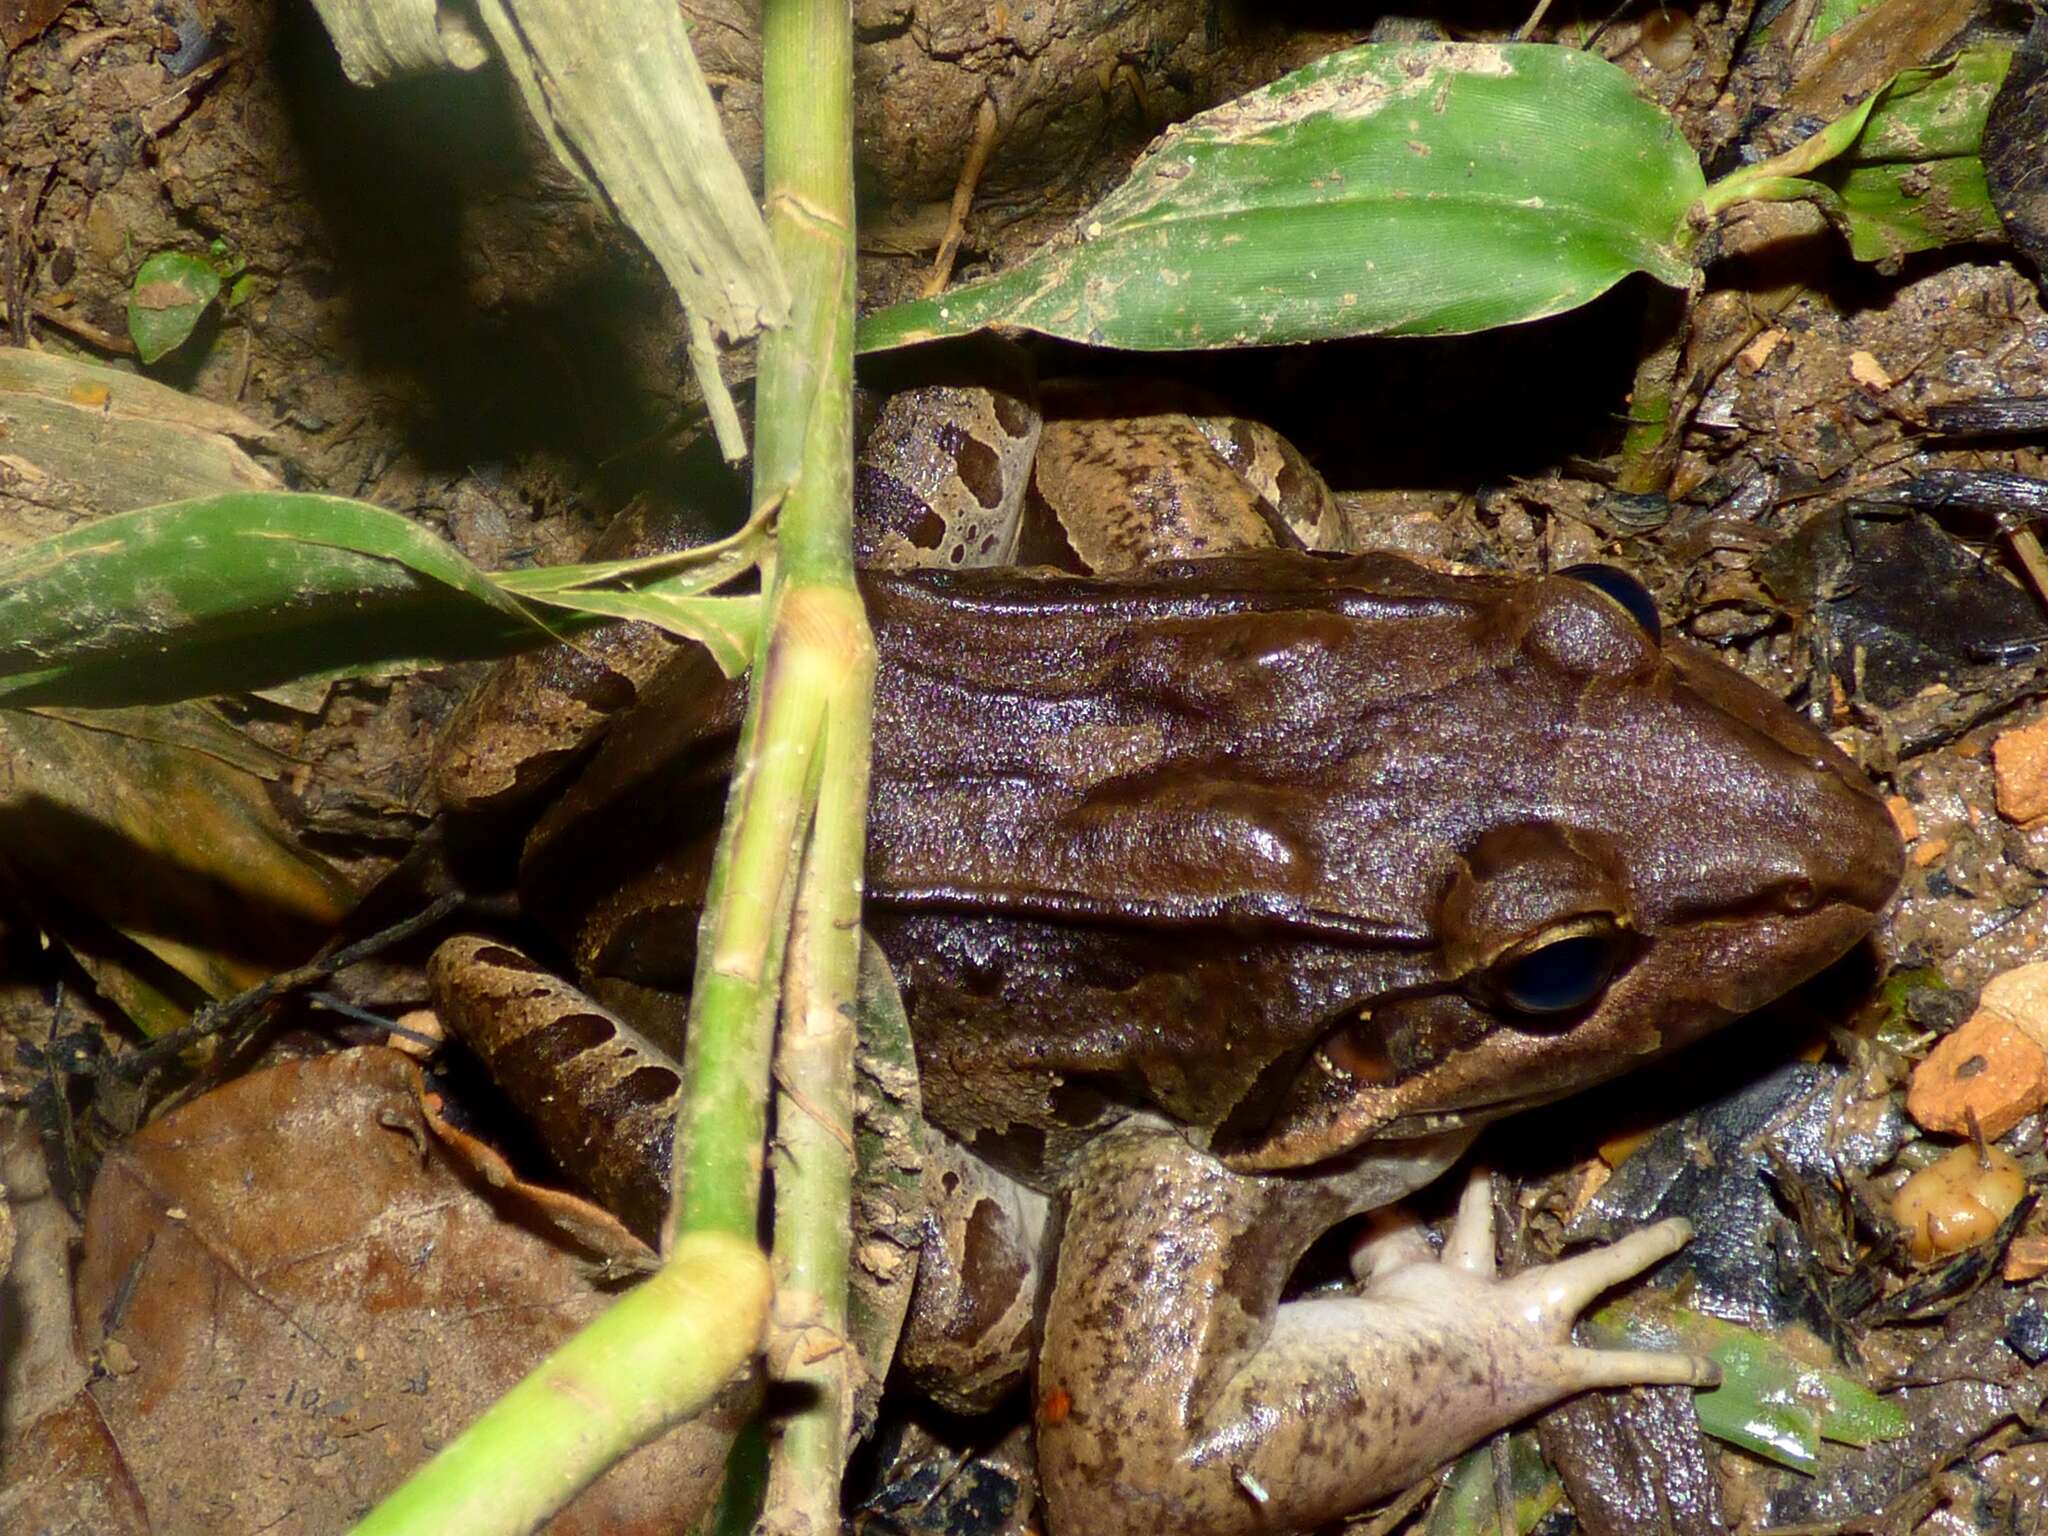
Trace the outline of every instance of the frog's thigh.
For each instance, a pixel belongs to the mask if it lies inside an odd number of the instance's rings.
[[[1445,1257],[1377,1254],[1366,1294],[1274,1304],[1310,1228],[1322,1220],[1316,1188],[1340,1181],[1240,1178],[1167,1134],[1139,1143],[1108,1138],[1072,1192],[1061,1238],[1036,1389],[1041,1474],[1054,1536],[1203,1532],[1204,1536],[1308,1530],[1381,1499],[1491,1432],[1587,1386],[1699,1380],[1711,1368],[1689,1356],[1575,1349],[1567,1340],[1574,1316],[1592,1295],[1670,1252],[1684,1239],[1683,1224],[1661,1224],[1620,1244],[1503,1281],[1493,1278],[1486,1196],[1467,1202]]]
[[[1220,456],[1192,420],[1180,415],[1047,422],[1040,439],[1033,471],[1036,495],[1026,517],[1052,515],[1083,568],[1107,576],[1165,559],[1199,557],[1298,542],[1276,512]],[[1045,536],[1026,526],[1022,542],[1033,546]]]
[[[924,1393],[951,1411],[984,1412],[1023,1384],[1030,1366],[1041,1269],[1039,1254],[1048,1211],[1045,1197],[996,1171],[940,1133],[929,1135],[923,1177],[926,1217],[916,1285],[896,1357],[897,1367]]]

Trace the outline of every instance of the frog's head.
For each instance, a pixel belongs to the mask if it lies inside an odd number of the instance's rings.
[[[1218,1148],[1240,1170],[1298,1167],[1367,1143],[1479,1122],[1570,1093],[1690,1041],[1775,998],[1844,954],[1869,930],[1901,878],[1901,841],[1875,790],[1842,752],[1781,702],[1688,643],[1662,638],[1648,594],[1621,573],[1594,568],[1496,588],[1459,618],[1458,664],[1430,691],[1427,730],[1403,728],[1399,711],[1381,720],[1402,737],[1352,759],[1345,776],[1364,834],[1337,858],[1415,924],[1415,942],[1375,995],[1287,1065],[1294,1075],[1270,1115],[1224,1128]],[[1398,804],[1368,808],[1398,783]]]

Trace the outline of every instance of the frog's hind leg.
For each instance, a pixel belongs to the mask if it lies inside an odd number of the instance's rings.
[[[1689,1355],[1579,1349],[1568,1342],[1574,1316],[1594,1295],[1673,1252],[1688,1236],[1684,1223],[1662,1222],[1615,1245],[1502,1280],[1493,1273],[1490,1204],[1484,1179],[1474,1181],[1440,1258],[1409,1234],[1375,1237],[1356,1260],[1368,1277],[1363,1295],[1277,1299],[1333,1179],[1235,1175],[1169,1133],[1106,1139],[1068,1198],[1036,1395],[1042,1474],[1054,1536],[1120,1536],[1200,1530],[1207,1536],[1306,1530],[1369,1505],[1496,1430],[1589,1386],[1710,1381],[1712,1365]]]
[[[921,1392],[955,1413],[984,1413],[1026,1381],[1034,1345],[1041,1275],[1040,1252],[1048,1214],[1046,1197],[991,1167],[942,1133],[928,1134],[922,1178],[924,1205],[922,1241],[915,1287],[895,1359],[896,1366]]]

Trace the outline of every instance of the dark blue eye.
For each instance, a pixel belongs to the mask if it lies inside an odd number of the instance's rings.
[[[1614,567],[1591,563],[1573,565],[1557,573],[1583,582],[1607,594],[1623,607],[1652,641],[1661,643],[1661,621],[1655,602],[1645,587],[1631,575]]]
[[[1623,937],[1616,931],[1604,930],[1559,938],[1508,959],[1495,970],[1494,985],[1502,1002],[1519,1012],[1542,1015],[1574,1011],[1585,1007],[1603,992],[1623,955]]]

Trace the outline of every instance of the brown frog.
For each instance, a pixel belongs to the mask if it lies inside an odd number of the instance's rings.
[[[1092,553],[1126,567],[1122,576],[963,570],[869,576],[880,662],[867,922],[889,956],[915,1030],[927,1117],[948,1139],[940,1182],[971,1191],[929,1248],[903,1357],[961,1406],[985,1405],[1030,1373],[1048,1526],[1055,1536],[1302,1531],[1357,1510],[1484,1435],[1589,1385],[1704,1381],[1706,1363],[1678,1355],[1574,1349],[1575,1311],[1605,1286],[1638,1272],[1685,1239],[1683,1222],[1665,1222],[1607,1249],[1496,1280],[1483,1181],[1470,1188],[1441,1256],[1407,1228],[1384,1233],[1356,1254],[1360,1294],[1281,1300],[1306,1247],[1340,1221],[1393,1203],[1455,1162],[1483,1122],[1601,1081],[1784,992],[1841,954],[1869,929],[1901,874],[1901,849],[1871,785],[1819,734],[1776,700],[1659,628],[1653,605],[1629,578],[1600,568],[1538,577],[1444,575],[1384,554],[1331,557],[1304,549],[1342,529],[1316,487],[1293,506],[1279,484],[1300,462],[1230,425],[1178,414],[1161,431],[1083,427],[1062,453],[1087,493],[1070,503],[1041,463],[1035,490],[1016,488],[1032,415],[1019,399],[983,401],[980,424],[933,424],[913,412],[880,426],[868,464],[869,554],[952,565],[1018,552],[1084,565]],[[701,869],[719,797],[707,788],[729,746],[734,697],[686,655],[643,689],[527,843],[522,900],[563,934],[584,976],[615,1004],[656,1003],[691,967]],[[1294,465],[1249,489],[1228,470],[1238,458]],[[1142,528],[1183,557],[1129,569]]]

